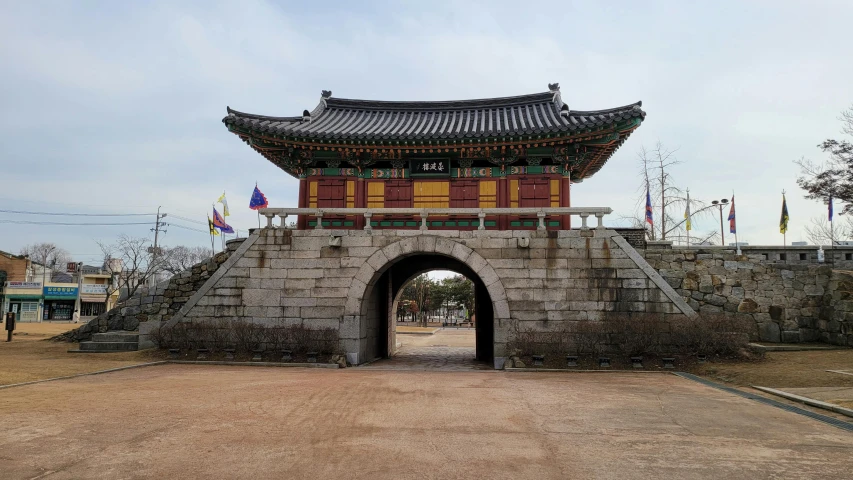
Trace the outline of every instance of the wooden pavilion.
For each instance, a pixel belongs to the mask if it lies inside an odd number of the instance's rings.
[[[401,208],[448,209],[551,207],[570,207],[571,183],[578,183],[596,173],[646,117],[640,102],[607,110],[573,111],[561,98],[559,84],[550,84],[547,92],[511,97],[456,101],[414,102],[340,99],[323,90],[318,107],[295,117],[271,117],[239,112],[229,108],[223,122],[229,130],[282,170],[299,179],[299,208]],[[487,229],[536,229],[536,215],[498,215],[478,218],[477,214],[429,215],[429,229],[477,229],[481,220]],[[374,228],[418,228],[418,219],[411,215],[379,215],[366,220],[364,216],[341,214],[321,217],[322,226],[333,228],[363,228],[366,221]],[[569,229],[568,214],[546,217],[546,229]],[[316,227],[317,217],[300,215],[297,228]]]

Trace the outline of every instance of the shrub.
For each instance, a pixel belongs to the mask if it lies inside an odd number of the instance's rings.
[[[592,321],[582,321],[576,323],[572,330],[572,334],[577,354],[589,354],[596,356],[602,353],[607,340],[607,336],[604,323]]]
[[[217,322],[180,322],[170,327],[162,326],[151,333],[152,340],[158,348],[168,349],[173,348],[188,350],[195,348],[207,348],[213,351],[221,351],[231,345],[241,353],[251,353],[259,349],[270,349],[276,351],[288,349],[297,354],[304,354],[308,352],[317,352],[323,355],[332,355],[340,352],[340,339],[338,329],[330,328],[311,329],[303,325],[284,326],[280,325],[266,326],[242,320],[232,321],[221,320]]]

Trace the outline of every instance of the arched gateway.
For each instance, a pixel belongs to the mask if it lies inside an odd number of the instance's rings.
[[[568,322],[598,321],[605,312],[694,312],[621,235],[604,227],[603,218],[610,208],[577,208],[570,205],[570,188],[596,173],[646,117],[639,103],[598,111],[575,111],[563,102],[558,84],[549,84],[547,92],[513,97],[443,102],[392,102],[339,99],[324,90],[317,108],[294,117],[270,117],[229,110],[222,123],[233,133],[270,161],[299,180],[299,208],[263,208],[268,226],[252,233],[196,292],[180,299],[186,302],[168,322],[243,319],[339,329],[342,348],[354,365],[392,354],[395,344],[390,312],[396,293],[410,277],[427,269],[448,268],[468,276],[476,285],[478,304],[477,356],[494,360],[495,367],[502,367],[512,323],[542,331],[564,327]],[[588,225],[589,216],[597,217],[597,225]],[[285,228],[295,216],[296,228]]]
[[[492,362],[496,352],[495,343],[495,326],[509,321],[509,309],[504,288],[493,267],[480,255],[469,247],[450,238],[421,235],[392,243],[374,253],[362,264],[348,292],[344,320],[352,326],[358,325],[360,332],[364,334],[358,341],[359,357],[368,359],[391,356],[395,342],[395,324],[393,320],[393,302],[402,287],[410,280],[419,274],[429,270],[442,269],[454,271],[474,281],[477,318],[476,332],[477,360]],[[503,343],[498,343],[497,354],[502,357]],[[354,342],[347,351],[355,348]]]

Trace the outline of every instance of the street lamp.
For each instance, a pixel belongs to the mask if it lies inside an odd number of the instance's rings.
[[[729,203],[728,199],[725,198],[720,200],[714,200],[711,202],[713,206],[714,205],[718,206],[720,214],[720,218],[721,240],[721,246],[725,246],[724,236],[723,221],[723,214],[722,212],[723,206]]]

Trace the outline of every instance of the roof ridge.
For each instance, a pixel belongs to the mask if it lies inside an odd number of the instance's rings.
[[[396,101],[353,99],[330,97],[324,99],[328,108],[354,108],[368,110],[388,110],[403,109],[436,110],[457,109],[481,107],[509,106],[527,104],[534,102],[549,102],[553,101],[554,92],[543,92],[531,94],[513,96],[476,99],[429,101]]]

